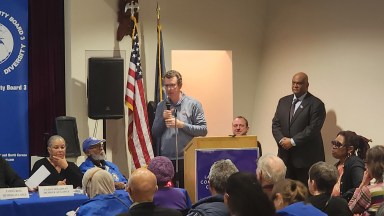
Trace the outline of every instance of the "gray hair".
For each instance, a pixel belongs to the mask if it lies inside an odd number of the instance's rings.
[[[57,140],[62,140],[64,143],[65,145],[66,143],[63,137],[58,135],[54,135],[50,137],[47,142],[47,147],[51,147],[53,143]]]
[[[269,183],[273,184],[285,178],[287,168],[286,167],[283,161],[278,157],[272,154],[267,154],[260,157],[257,162],[257,166],[256,173],[258,174],[263,173],[263,180]]]
[[[210,187],[212,187],[216,192],[220,194],[224,194],[226,186],[227,180],[232,174],[238,172],[238,170],[231,160],[227,159],[223,160],[216,161],[212,166],[211,166],[209,174],[209,181]]]

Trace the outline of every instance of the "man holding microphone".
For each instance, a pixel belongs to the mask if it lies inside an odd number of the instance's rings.
[[[178,187],[184,187],[184,160],[183,149],[194,137],[201,136],[205,136],[207,133],[207,127],[203,109],[201,103],[194,99],[186,95],[181,91],[182,85],[182,77],[180,73],[174,70],[167,71],[163,78],[163,82],[167,97],[166,99],[160,102],[157,106],[154,122],[152,128],[152,135],[158,140],[160,140],[160,155],[168,157],[177,169],[175,177],[179,183]],[[179,163],[176,165],[176,160]]]

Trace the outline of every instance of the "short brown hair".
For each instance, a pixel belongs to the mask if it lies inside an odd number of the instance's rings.
[[[182,76],[178,71],[174,70],[170,70],[166,72],[163,78],[171,79],[171,78],[175,77],[177,78],[177,82],[178,86],[182,87]]]
[[[276,194],[279,193],[281,194],[285,203],[289,205],[293,203],[300,202],[302,201],[306,203],[308,195],[308,190],[304,184],[299,181],[294,180],[290,179],[284,179],[275,183],[272,192],[272,200],[276,199]]]
[[[235,119],[237,118],[241,119],[245,119],[244,120],[246,124],[246,127],[248,127],[248,121],[245,117],[241,116],[237,116]]]

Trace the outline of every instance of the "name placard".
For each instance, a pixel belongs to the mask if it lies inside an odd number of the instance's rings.
[[[12,199],[23,198],[29,198],[28,188],[26,187],[19,187],[17,188],[1,188],[0,191],[0,200]]]
[[[70,196],[74,196],[73,187],[72,185],[58,185],[56,186],[39,186],[38,189],[39,197],[53,197]]]

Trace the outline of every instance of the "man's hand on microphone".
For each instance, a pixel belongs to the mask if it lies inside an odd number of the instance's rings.
[[[165,120],[173,118],[173,117],[172,113],[173,109],[171,110],[164,110],[163,115],[163,117]]]
[[[176,122],[174,117],[173,117],[169,119],[165,119],[166,126],[169,128],[183,128],[184,126],[184,122],[179,120],[180,119],[176,119]]]

